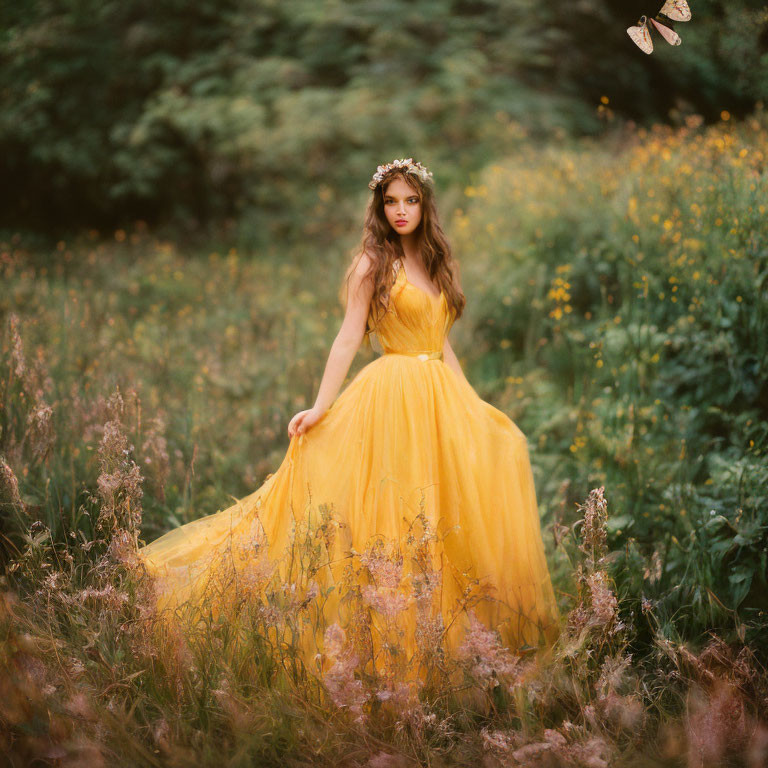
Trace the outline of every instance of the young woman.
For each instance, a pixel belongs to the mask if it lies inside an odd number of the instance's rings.
[[[247,581],[266,542],[271,561],[280,561],[284,580],[291,581],[295,562],[287,553],[302,522],[312,515],[322,524],[319,508],[332,509],[336,525],[323,531],[328,552],[325,565],[316,572],[323,624],[303,645],[309,665],[322,648],[323,626],[345,621],[345,604],[329,586],[350,578],[345,568],[353,550],[360,554],[375,537],[401,542],[420,510],[438,536],[434,562],[442,581],[435,604],[446,648],[456,648],[470,622],[461,604],[473,579],[488,596],[471,607],[477,618],[500,632],[503,643],[514,650],[553,641],[558,633],[558,613],[544,551],[526,437],[506,415],[480,398],[466,379],[447,336],[465,306],[450,248],[438,221],[431,172],[410,158],[379,166],[373,178],[362,243],[346,275],[345,318],[332,345],[314,406],[295,415],[288,424],[289,446],[281,466],[256,491],[224,510],[171,531],[140,551],[149,571],[158,577],[159,603],[170,608],[197,606],[217,613],[222,605],[248,599]],[[382,352],[337,395],[360,344],[366,339]],[[397,615],[407,654],[416,651],[416,611],[413,607]]]

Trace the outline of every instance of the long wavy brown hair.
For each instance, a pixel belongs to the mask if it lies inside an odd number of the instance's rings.
[[[461,288],[458,262],[453,258],[450,245],[440,224],[435,202],[434,190],[431,182],[424,183],[421,178],[402,169],[392,169],[373,191],[366,210],[364,228],[360,242],[353,250],[352,260],[345,274],[339,295],[342,305],[346,307],[349,280],[360,258],[367,252],[373,261],[364,279],[372,279],[374,286],[368,324],[365,334],[364,345],[371,346],[370,335],[377,330],[381,320],[389,309],[390,292],[393,282],[393,267],[395,259],[404,257],[400,236],[389,223],[384,212],[384,199],[388,186],[397,176],[418,193],[421,203],[422,218],[415,232],[418,236],[419,249],[425,269],[431,280],[445,293],[447,310],[454,313],[454,322],[461,317],[467,300]]]

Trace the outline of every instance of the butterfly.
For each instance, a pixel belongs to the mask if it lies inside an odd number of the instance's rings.
[[[680,37],[671,27],[661,22],[678,21],[685,22],[691,20],[691,12],[687,0],[666,0],[663,6],[657,14],[656,18],[650,16],[650,22],[670,45],[680,45],[682,41]],[[636,45],[646,54],[650,54],[653,50],[653,44],[648,23],[649,17],[642,15],[637,24],[627,28],[627,33]]]

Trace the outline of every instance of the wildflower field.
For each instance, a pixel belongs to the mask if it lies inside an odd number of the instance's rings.
[[[400,582],[402,557],[426,563],[432,540],[428,525],[405,542],[405,552],[376,546],[354,556],[350,567],[369,571],[373,587],[362,595],[348,589],[356,623],[325,628],[326,653],[313,671],[297,662],[297,635],[311,626],[317,587],[311,576],[334,520],[320,507],[317,527],[298,532],[292,547],[302,570],[291,583],[279,583],[262,562],[237,613],[208,619],[189,636],[157,620],[151,586],[137,565],[134,547],[168,529],[223,508],[258,487],[284,457],[289,417],[313,402],[330,343],[342,319],[337,294],[347,255],[345,246],[250,253],[228,248],[188,248],[154,236],[140,223],[109,236],[94,231],[49,249],[12,233],[0,245],[2,343],[0,377],[0,752],[9,766],[452,766],[763,766],[768,764],[768,260],[768,115],[761,110],[737,123],[725,111],[714,125],[692,116],[678,127],[615,128],[598,138],[541,145],[520,130],[517,150],[485,167],[462,189],[447,189],[439,202],[469,301],[451,336],[454,348],[478,394],[508,414],[528,436],[548,552],[562,615],[561,637],[548,651],[515,653],[499,645],[494,632],[476,623],[456,655],[443,652],[440,629],[424,614],[418,659],[397,654],[397,612],[435,587],[431,573],[418,583]],[[388,615],[383,674],[366,664],[368,615],[378,610]],[[360,210],[347,209],[350,248],[358,233]],[[362,350],[349,377],[373,356]]]

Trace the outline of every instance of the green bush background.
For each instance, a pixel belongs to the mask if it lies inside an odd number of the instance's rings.
[[[768,75],[768,13],[763,2],[697,0],[691,22],[677,25],[685,43],[669,48],[656,33],[656,51],[647,57],[632,44],[624,29],[652,11],[644,0],[574,2],[562,0],[452,0],[360,2],[329,0],[204,0],[191,4],[177,0],[50,0],[5,7],[0,40],[0,173],[8,182],[0,187],[0,226],[62,232],[87,227],[112,230],[136,219],[197,233],[224,230],[241,248],[313,237],[330,244],[344,232],[327,221],[360,191],[376,165],[404,153],[436,167],[438,184],[448,187],[518,147],[520,126],[536,139],[599,133],[602,125],[596,110],[602,96],[609,96],[614,114],[646,125],[659,120],[679,122],[691,111],[716,121],[722,108],[743,116],[765,95]]]

